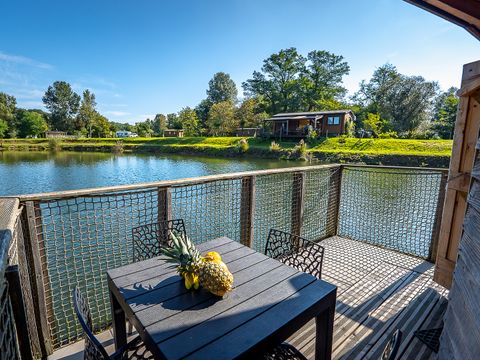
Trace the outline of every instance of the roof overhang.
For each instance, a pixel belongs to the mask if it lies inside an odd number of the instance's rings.
[[[415,5],[443,18],[464,28],[480,41],[480,0],[403,0]]]

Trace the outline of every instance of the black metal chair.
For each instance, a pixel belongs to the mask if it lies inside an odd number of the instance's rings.
[[[324,252],[324,248],[318,244],[301,237],[282,231],[274,229],[270,229],[265,249],[265,254],[268,256],[278,260],[303,272],[308,273],[320,279],[321,277]]]
[[[161,255],[160,252],[161,245],[168,245],[170,241],[170,232],[184,236],[186,236],[186,231],[183,219],[177,219],[139,226],[132,229],[133,247],[133,261],[135,262],[144,260]]]
[[[396,357],[399,349],[402,338],[402,334],[401,330],[397,329],[398,330],[394,331],[387,344],[382,354],[381,359],[382,360],[395,360]]]
[[[283,342],[285,343],[280,344],[264,355],[264,360],[308,360],[302,353],[289,343]]]
[[[73,292],[73,303],[76,314],[84,332],[85,341],[84,354],[84,359],[91,360],[104,360],[117,359],[121,360],[134,359],[153,359],[152,355],[147,351],[140,337],[136,337],[114,353],[109,355],[103,346],[95,336],[92,331],[92,324],[91,313],[87,302],[78,288],[75,288]]]

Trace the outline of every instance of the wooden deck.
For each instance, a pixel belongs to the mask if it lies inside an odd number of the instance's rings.
[[[322,241],[325,248],[325,258],[322,278],[338,286],[336,314],[334,324],[333,359],[379,359],[390,334],[399,327],[403,333],[398,359],[428,359],[436,355],[412,334],[415,330],[440,327],[446,307],[447,290],[433,281],[433,264],[420,259],[348,239],[333,237]],[[309,358],[313,359],[315,342],[315,325],[313,320],[288,340],[298,348]]]
[[[323,274],[324,279],[338,286],[337,299],[337,307],[334,325],[333,358],[338,359],[379,359],[389,335],[398,327],[404,332],[398,359],[431,359],[435,354],[412,334],[415,330],[434,328],[441,325],[446,307],[447,290],[432,281],[433,265],[420,259],[359,242],[338,237],[333,237],[322,241],[325,251]],[[314,343],[315,325],[313,320],[288,341],[298,348],[310,359],[314,359]],[[50,359],[82,359],[82,341],[57,351]],[[102,332],[102,340],[111,345],[111,332]]]

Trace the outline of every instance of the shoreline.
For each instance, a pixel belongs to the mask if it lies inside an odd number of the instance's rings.
[[[57,151],[94,152],[160,154],[176,154],[190,156],[203,156],[247,159],[252,158],[260,158],[276,160],[288,160],[302,162],[302,160],[292,158],[292,152],[296,142],[280,142],[282,148],[277,151],[270,151],[269,146],[271,140],[248,138],[250,146],[246,152],[241,152],[236,145],[241,138],[224,137],[226,138],[156,138],[142,139],[138,138],[116,139],[61,139],[53,141],[53,145],[50,139],[14,139],[0,140],[0,151],[51,151],[53,146]],[[337,138],[325,139],[310,147],[308,151],[313,161],[325,163],[361,163],[371,165],[386,165],[448,168],[450,159],[448,152],[448,141],[420,140],[376,139],[351,139],[341,140]],[[407,145],[417,151],[405,151],[397,154],[394,149],[397,144],[404,147]]]

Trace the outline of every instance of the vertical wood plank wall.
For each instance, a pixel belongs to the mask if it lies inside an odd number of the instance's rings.
[[[469,173],[471,180],[469,185],[464,178],[458,186],[456,205],[457,216],[448,217],[454,222],[459,222],[464,213],[464,220],[459,224],[455,223],[452,227],[451,234],[461,234],[461,241],[451,238],[452,242],[442,248],[442,253],[445,259],[456,262],[451,283],[448,306],[444,319],[444,329],[441,336],[440,343],[439,359],[473,359],[478,358],[480,351],[480,212],[480,139],[479,134],[480,112],[480,62],[465,65],[465,69],[470,69],[471,79],[459,92],[462,97],[463,104],[468,103],[468,107],[459,113],[464,115],[467,123],[465,124],[468,140],[467,147],[462,147],[462,152],[460,158],[464,170],[467,162],[472,158],[474,162]],[[442,269],[441,273],[437,269],[436,276],[441,275],[440,279],[445,279],[447,269]],[[451,216],[452,211],[447,208],[443,213]],[[465,188],[469,190],[468,197],[465,192]],[[445,206],[453,206],[446,201]],[[437,267],[443,263],[437,263]]]
[[[461,237],[464,218],[467,205],[467,196],[475,155],[475,148],[478,138],[480,126],[480,110],[478,102],[473,95],[476,84],[480,78],[480,61],[464,65],[462,78],[461,89],[459,90],[460,100],[455,128],[452,155],[450,162],[448,179],[439,237],[434,280],[447,288],[451,288],[453,271],[455,267],[459,243]]]

